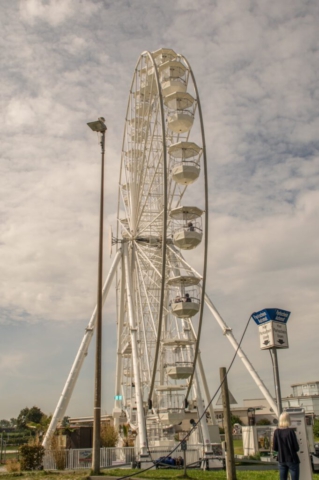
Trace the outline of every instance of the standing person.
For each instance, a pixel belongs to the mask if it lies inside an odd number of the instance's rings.
[[[299,446],[295,432],[292,428],[289,428],[291,424],[290,415],[286,412],[284,412],[280,415],[278,427],[274,432],[273,445],[273,450],[278,451],[278,456],[280,480],[288,480],[288,472],[290,472],[291,480],[299,480],[299,467],[300,461],[297,453],[299,450]]]

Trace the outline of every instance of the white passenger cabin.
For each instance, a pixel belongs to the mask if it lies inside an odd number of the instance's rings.
[[[173,243],[179,248],[187,250],[195,248],[200,244],[203,235],[201,225],[201,216],[204,211],[194,206],[182,206],[171,210],[170,215],[173,221],[173,227],[174,231],[173,236]]]
[[[171,287],[175,288],[175,293],[170,303],[172,313],[179,318],[188,318],[192,317],[197,314],[200,308],[199,293],[199,289],[198,285],[201,280],[201,278],[190,275],[180,275],[168,279],[167,284]],[[170,294],[173,293],[170,288]]]
[[[162,48],[152,52],[152,54],[156,64],[159,65],[173,59],[177,57],[177,55],[175,51],[171,49],[163,48]]]
[[[171,172],[172,178],[176,183],[184,185],[189,185],[196,181],[200,173],[200,157],[202,150],[199,146],[192,142],[180,142],[173,144],[167,149],[170,156],[172,165]]]
[[[139,91],[135,93],[135,112],[137,116],[144,116],[144,117],[149,115],[150,107],[150,94],[146,92],[147,93]]]
[[[191,128],[193,124],[194,120],[194,107],[195,99],[189,93],[185,92],[174,92],[164,98],[164,104],[169,108],[167,119],[169,129],[176,133],[183,133],[188,132]]]
[[[171,60],[164,63],[159,66],[160,80],[161,83],[163,96],[166,96],[175,92],[186,92],[187,88],[186,77],[187,68],[179,61],[175,60]]]
[[[158,398],[158,403],[157,412],[159,417],[162,424],[171,425],[177,424],[181,422],[185,417],[184,404],[184,400],[185,396],[183,392],[184,392],[187,386],[169,385],[160,385],[155,388]]]
[[[186,379],[190,377],[193,371],[193,364],[191,360],[193,355],[192,348],[194,344],[194,340],[190,340],[186,338],[171,338],[163,341],[163,346],[165,349],[165,369],[167,374],[171,379],[175,380],[179,380]]]

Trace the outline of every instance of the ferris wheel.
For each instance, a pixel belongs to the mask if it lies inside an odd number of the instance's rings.
[[[203,313],[206,270],[208,219],[207,204],[207,175],[204,131],[199,98],[194,76],[186,58],[170,49],[161,49],[153,53],[145,52],[141,55],[136,66],[130,90],[123,141],[118,200],[117,233],[118,249],[123,249],[123,262],[117,282],[118,330],[118,345],[114,418],[119,418],[124,410],[128,422],[138,433],[141,449],[147,444],[159,444],[168,428],[181,422],[185,416],[185,410],[196,402],[202,409],[201,383],[207,384],[204,378],[199,379],[196,368]],[[195,272],[191,262],[195,257],[197,268]],[[202,368],[200,376],[205,376]]]
[[[114,279],[116,279],[117,317],[117,355],[115,381],[115,401],[113,411],[114,424],[118,428],[123,419],[137,435],[136,439],[140,454],[146,456],[149,446],[174,446],[175,429],[190,412],[201,418],[199,442],[205,445],[205,454],[210,455],[212,442],[219,441],[219,432],[210,401],[211,397],[199,349],[203,320],[203,310],[205,302],[231,344],[272,408],[276,412],[277,408],[272,397],[226,324],[205,292],[208,236],[208,205],[207,164],[204,131],[200,100],[193,71],[186,58],[170,49],[163,48],[154,52],[143,52],[136,65],[130,90],[123,138],[118,197],[116,236],[112,239],[117,251],[102,291],[103,304]],[[48,448],[50,439],[65,413],[92,338],[96,322],[96,307],[92,315],[44,439],[43,446]],[[207,404],[209,415],[204,415]]]

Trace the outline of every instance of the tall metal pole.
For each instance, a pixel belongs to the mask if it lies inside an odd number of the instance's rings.
[[[103,266],[103,218],[104,196],[104,165],[105,143],[105,137],[106,127],[100,117],[99,121],[103,124],[101,129],[99,130],[101,134],[101,178],[100,201],[99,239],[98,277],[97,298],[97,312],[96,335],[95,377],[94,402],[93,437],[93,446],[92,469],[94,474],[100,474],[100,441],[101,419],[101,391],[102,369],[102,288]]]
[[[280,385],[279,371],[277,353],[277,348],[271,348],[270,351],[272,356],[273,364],[274,381],[275,385],[276,400],[277,402],[278,418],[282,412],[281,388]]]
[[[221,366],[220,371],[220,379],[222,395],[223,408],[224,426],[225,430],[226,450],[226,464],[227,480],[236,480],[236,471],[234,457],[234,450],[232,433],[231,416],[229,397],[228,384],[226,368]]]

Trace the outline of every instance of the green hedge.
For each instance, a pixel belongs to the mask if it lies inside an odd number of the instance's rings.
[[[24,444],[19,449],[20,453],[21,471],[37,470],[41,467],[43,458],[45,451],[44,447],[41,445],[32,445]]]

